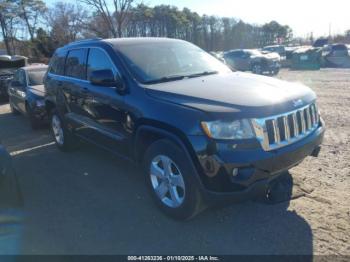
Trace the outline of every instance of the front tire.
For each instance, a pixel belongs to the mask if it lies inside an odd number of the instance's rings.
[[[190,219],[200,212],[203,208],[202,201],[202,197],[198,186],[198,182],[195,177],[196,171],[191,162],[192,161],[182,149],[174,143],[166,139],[162,139],[153,143],[146,151],[143,164],[147,185],[155,202],[162,211],[167,215],[175,219],[184,220]]]
[[[263,68],[261,64],[254,64],[252,67],[252,72],[255,74],[257,74],[261,75],[263,72]]]
[[[9,102],[10,110],[13,115],[19,115],[20,113],[17,109],[16,110],[12,103],[10,98]]]
[[[66,152],[75,149],[77,145],[77,138],[75,138],[73,134],[69,131],[63,119],[55,109],[51,114],[51,119],[50,123],[51,129],[55,143],[59,150]]]

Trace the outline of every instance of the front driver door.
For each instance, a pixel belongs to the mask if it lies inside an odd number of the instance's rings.
[[[123,155],[128,153],[128,143],[130,135],[124,124],[127,117],[124,104],[124,96],[118,94],[115,87],[98,86],[90,83],[90,78],[91,72],[98,70],[111,69],[116,78],[119,73],[117,68],[105,50],[96,47],[89,49],[87,64],[87,79],[88,83],[85,85],[86,89],[81,109],[84,111],[84,115],[89,117],[89,127],[90,125],[89,139],[112,151]]]

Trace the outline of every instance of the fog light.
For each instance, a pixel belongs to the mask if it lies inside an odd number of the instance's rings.
[[[233,168],[232,171],[232,176],[235,177],[238,175],[238,168]]]

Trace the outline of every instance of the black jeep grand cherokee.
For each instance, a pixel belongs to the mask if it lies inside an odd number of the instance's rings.
[[[57,145],[61,150],[73,149],[77,137],[81,138],[143,165],[147,183],[156,202],[164,212],[176,218],[183,219],[192,217],[206,205],[223,199],[240,201],[264,194],[270,182],[284,171],[298,164],[308,155],[317,156],[324,133],[324,126],[317,109],[315,92],[300,84],[294,84],[267,77],[230,71],[224,64],[197,47],[185,41],[156,38],[94,40],[76,42],[58,49],[53,57],[45,80],[46,94],[46,107],[50,114],[53,134]]]

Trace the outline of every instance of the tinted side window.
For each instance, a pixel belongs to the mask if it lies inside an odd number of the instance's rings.
[[[231,58],[237,58],[242,56],[243,52],[241,51],[233,51],[235,52],[231,52],[230,55]]]
[[[65,68],[65,75],[68,76],[80,79],[86,79],[86,54],[87,49],[76,49],[69,51],[66,59]]]
[[[50,67],[49,72],[53,74],[59,75],[63,75],[64,71],[65,56],[65,52],[61,52],[59,53],[55,53],[53,57],[51,59],[50,63]]]
[[[99,49],[95,48],[91,48],[89,51],[88,61],[87,72],[87,78],[89,81],[91,73],[92,72],[96,70],[100,70],[109,69],[113,71],[114,75],[117,73],[114,64],[112,64],[111,60],[105,52]]]
[[[18,73],[18,81],[23,85],[21,86],[26,86],[26,79],[25,72],[23,70],[19,70]]]
[[[17,70],[14,75],[13,80],[18,81],[19,81],[19,70]]]

